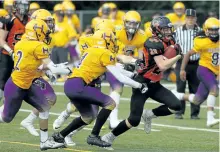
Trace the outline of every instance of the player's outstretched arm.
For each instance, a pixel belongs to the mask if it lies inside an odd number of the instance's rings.
[[[116,63],[116,66],[122,74],[130,78],[132,78],[134,75],[134,73],[129,71],[125,70],[123,65],[119,63]]]
[[[160,71],[164,71],[170,68],[171,66],[172,68],[172,65],[176,63],[181,57],[181,55],[178,55],[170,59],[166,59],[163,55],[157,55],[159,56],[154,56],[154,59],[156,63],[160,70]]]
[[[142,84],[133,80],[130,78],[122,74],[118,68],[114,65],[110,65],[106,66],[107,70],[114,75],[116,79],[118,79],[121,83],[131,86],[132,88],[136,88],[141,90],[142,93],[145,93],[148,89],[146,85],[144,84]]]
[[[72,73],[72,72],[67,65],[67,63],[54,64],[49,58],[46,58],[42,60],[43,62],[43,68],[44,70],[48,69],[54,74],[68,75]]]
[[[185,81],[186,79],[186,74],[185,69],[189,61],[191,55],[195,54],[197,53],[193,50],[191,50],[185,54],[183,59],[182,62],[180,72],[180,77],[182,81]]]
[[[121,63],[126,64],[130,64],[135,65],[135,63],[137,59],[134,58],[130,56],[122,55],[117,55],[117,61],[118,59]]]

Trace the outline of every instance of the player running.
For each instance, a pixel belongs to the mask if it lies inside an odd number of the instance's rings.
[[[101,128],[104,124],[109,116],[111,112],[115,107],[115,101],[109,96],[102,93],[99,89],[89,86],[88,84],[102,75],[107,71],[111,72],[115,77],[123,83],[131,86],[138,89],[142,92],[145,92],[147,89],[144,84],[139,83],[135,81],[124,75],[125,74],[123,70],[120,71],[115,65],[116,60],[115,55],[118,49],[117,45],[117,41],[115,36],[111,30],[101,31],[103,30],[99,30],[93,35],[95,39],[96,38],[101,40],[95,42],[97,43],[85,51],[81,58],[81,63],[78,67],[73,70],[73,73],[66,82],[64,86],[64,91],[67,96],[80,112],[81,116],[75,119],[64,129],[58,133],[56,133],[52,136],[55,141],[63,143],[64,141],[64,137],[68,135],[71,132],[79,128],[89,124],[96,118],[96,121],[93,129],[91,133],[87,139],[87,143],[91,145],[97,145],[101,147],[107,147],[111,145],[101,140],[99,135]],[[102,108],[98,114],[98,106],[101,106]]]
[[[196,53],[200,53],[199,68],[198,66],[197,73],[197,77],[199,78],[200,82],[199,86],[195,95],[193,94],[183,96],[185,94],[176,92],[174,93],[181,101],[184,97],[184,100],[189,101],[194,104],[198,105],[202,104],[206,99],[207,101],[207,124],[206,122],[207,127],[211,127],[219,123],[220,120],[214,118],[214,108],[216,100],[219,94],[219,89],[218,85],[219,79],[219,60],[220,62],[219,53],[219,29],[220,23],[218,19],[214,18],[210,18],[205,21],[204,26],[204,30],[205,34],[199,36],[194,39],[194,45],[193,49],[186,54],[183,59],[180,74],[181,79],[184,81],[186,80],[186,76],[185,67],[187,66],[190,56]]]
[[[48,35],[50,31],[47,25],[44,21],[40,20],[31,20],[25,27],[25,39],[23,39],[16,44],[14,48],[14,70],[7,82],[6,82],[4,95],[5,99],[4,104],[4,108],[2,112],[0,112],[0,123],[9,123],[12,121],[22,105],[22,101],[25,100],[29,104],[36,108],[39,112],[40,124],[40,150],[55,149],[63,147],[65,144],[53,142],[52,138],[48,138],[48,121],[50,105],[45,96],[42,96],[46,87],[43,83],[32,84],[37,82],[35,81],[39,76],[39,67],[44,67],[41,69],[47,69],[51,70],[55,74],[70,74],[71,70],[63,64],[56,65],[50,60],[49,55],[49,49],[47,44],[49,43]]]
[[[146,83],[148,87],[148,91],[143,94],[139,90],[134,88],[132,94],[130,107],[131,111],[128,119],[121,121],[118,126],[109,133],[103,136],[102,140],[110,144],[112,144],[115,138],[130,129],[130,128],[138,126],[141,120],[141,116],[143,117],[145,124],[145,130],[148,134],[151,130],[151,119],[160,116],[165,116],[170,115],[176,112],[181,109],[181,104],[179,100],[172,94],[172,92],[162,86],[160,83],[162,72],[168,69],[180,59],[182,55],[178,55],[170,59],[167,59],[163,56],[165,48],[170,45],[175,45],[172,35],[173,34],[172,27],[168,18],[164,17],[158,17],[152,20],[151,27],[152,31],[155,36],[150,38],[146,40],[143,51],[144,55],[143,68],[139,71],[137,76],[133,79],[141,83]],[[145,102],[149,97],[163,104],[157,108],[150,110],[143,110]],[[141,63],[138,61],[137,59],[137,63]]]
[[[56,102],[56,95],[53,89],[50,84],[41,77],[43,73],[44,72],[40,71],[38,73],[38,79],[35,80],[33,84],[34,85],[36,85],[36,87],[40,85],[44,85],[45,86],[45,90],[44,88],[43,92],[47,100],[52,107]],[[44,9],[39,9],[32,14],[31,19],[38,19],[44,21],[48,26],[50,30],[50,33],[53,33],[55,25],[54,24],[54,20],[50,12]],[[39,112],[37,109],[33,109],[32,111],[27,118],[24,119],[20,124],[20,125],[28,130],[30,134],[31,134],[35,136],[39,136],[39,134],[34,127],[34,122],[39,116]],[[50,76],[50,77],[55,79],[53,76],[53,75],[50,70],[47,70],[45,74]],[[23,37],[24,37],[25,40],[25,34]]]
[[[7,15],[6,17],[0,18],[0,47],[2,48],[0,51],[1,60],[0,61],[0,66],[1,70],[0,75],[0,100],[2,99],[4,92],[4,88],[5,84],[10,76],[12,71],[14,62],[13,61],[11,56],[13,53],[14,45],[20,40],[22,35],[23,35],[25,28],[25,26],[29,19],[28,16],[29,2],[25,0],[18,0],[14,2],[14,4],[13,9],[14,7],[16,13]]]

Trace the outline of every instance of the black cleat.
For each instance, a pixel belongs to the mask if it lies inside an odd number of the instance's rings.
[[[56,134],[56,132],[52,135],[52,139],[53,138],[55,142],[61,143],[65,143],[64,137],[61,137],[60,133],[58,131]]]
[[[87,143],[90,145],[94,145],[100,147],[111,147],[111,144],[108,143],[100,139],[102,138],[99,136],[89,135],[87,138]]]
[[[191,119],[195,120],[199,120],[200,118],[199,117],[195,115],[196,116],[192,115],[194,116],[191,116]]]
[[[183,116],[180,114],[176,114],[175,117],[175,119],[183,119]]]

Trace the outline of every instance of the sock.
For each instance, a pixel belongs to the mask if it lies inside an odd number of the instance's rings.
[[[112,130],[113,135],[118,136],[123,133],[130,129],[126,124],[125,120],[121,121],[123,122],[120,122],[116,128]]]
[[[2,116],[2,113],[0,113],[0,123],[4,123]]]
[[[28,117],[24,119],[27,121],[32,122],[39,116],[37,116],[32,112],[28,115]]]
[[[115,101],[116,105],[115,109],[111,112],[110,117],[110,124],[118,123],[119,122],[118,117],[118,107],[120,99],[120,94],[117,92],[113,91],[112,93],[111,91],[110,97]]]
[[[156,116],[165,116],[173,114],[168,108],[169,107],[165,105],[161,105],[163,106],[160,106],[152,110],[153,114]]]
[[[88,125],[80,118],[82,117],[77,117],[79,118],[76,118],[64,129],[59,133],[64,137],[65,137],[70,133],[75,130],[81,127],[81,126]]]
[[[209,94],[207,100],[207,107],[213,107],[214,109],[216,98],[214,95]]]
[[[40,141],[42,142],[46,142],[48,138],[48,129],[43,129],[45,130],[41,129],[40,130]]]
[[[195,94],[190,94],[189,97],[189,101],[190,103],[194,103],[194,100]]]
[[[108,118],[112,110],[107,109],[103,108],[102,108],[97,117],[96,122],[91,133],[92,135],[97,136],[99,135],[101,128],[104,124]]]
[[[207,121],[210,121],[214,119],[214,112],[212,111],[207,111]]]

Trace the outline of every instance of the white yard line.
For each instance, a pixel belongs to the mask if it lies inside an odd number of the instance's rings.
[[[153,100],[149,99],[148,98],[147,103],[159,104],[161,104]],[[122,97],[119,99],[122,101],[130,101],[130,98],[126,98]],[[61,92],[56,92],[55,91],[56,95],[65,96],[65,93]],[[206,105],[202,105],[199,107],[203,108],[207,108],[207,106]],[[219,110],[220,108],[220,107],[215,106],[217,107],[214,108]],[[186,104],[186,106],[190,107],[190,104]]]
[[[160,124],[152,123],[153,126],[155,126],[169,128],[174,128],[180,130],[191,130],[196,131],[211,132],[215,132],[219,133],[220,131],[215,129],[198,128],[190,127],[176,126],[172,125]],[[29,112],[27,113],[31,112],[31,110],[25,109],[21,109],[18,111],[25,112]],[[61,114],[59,113],[50,112],[50,115],[54,115],[58,116]],[[80,115],[71,115],[71,117],[77,117]],[[153,129],[155,130],[153,131],[159,131],[157,130]],[[140,123],[143,124],[143,122]],[[140,130],[142,130],[141,128]]]

